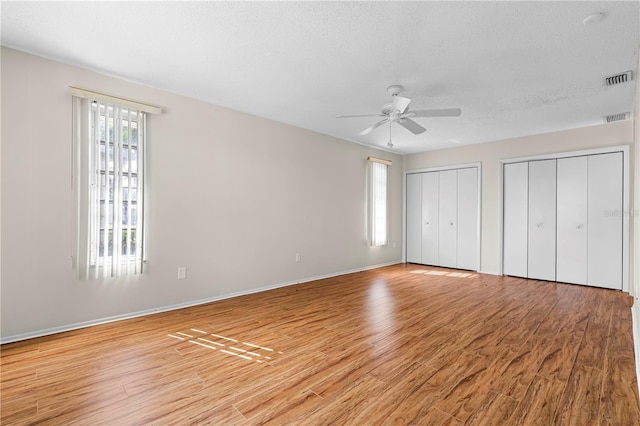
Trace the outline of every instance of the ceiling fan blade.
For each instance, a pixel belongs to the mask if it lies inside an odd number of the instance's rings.
[[[368,114],[350,115],[337,115],[336,118],[348,118],[367,117],[372,117],[385,116],[382,114],[376,113],[378,114]]]
[[[364,130],[360,132],[360,135],[364,135],[363,136],[368,134],[375,129],[389,121],[389,118],[387,118],[383,120],[378,122]]]
[[[399,120],[398,123],[399,124],[414,134],[420,134],[426,131],[426,129],[414,121],[408,118],[406,118]]]
[[[450,108],[448,109],[439,109],[421,110],[411,111],[407,112],[406,116],[409,117],[456,117],[461,115],[462,111],[458,108]]]
[[[404,113],[411,101],[411,99],[399,96],[398,97],[397,95],[392,97],[393,107],[401,113]]]

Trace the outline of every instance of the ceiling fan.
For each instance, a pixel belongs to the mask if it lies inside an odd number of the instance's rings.
[[[416,135],[423,133],[427,130],[411,118],[432,117],[456,117],[461,115],[461,109],[457,108],[441,109],[417,110],[412,111],[408,109],[411,99],[398,95],[403,91],[403,86],[399,85],[392,85],[387,88],[387,92],[392,96],[391,101],[387,102],[382,106],[381,113],[373,114],[345,115],[338,115],[337,118],[374,117],[384,117],[382,120],[376,123],[360,132],[360,135],[366,135],[387,122],[392,123],[397,123]]]

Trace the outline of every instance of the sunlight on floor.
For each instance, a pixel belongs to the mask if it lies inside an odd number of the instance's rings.
[[[463,272],[451,272],[435,270],[427,270],[429,269],[423,270],[414,270],[409,273],[415,274],[430,275],[445,276],[462,278],[466,278],[473,277],[477,275],[476,273],[468,272],[469,273]]]
[[[263,351],[267,352],[271,355],[276,354],[284,354],[282,352],[266,347],[247,342],[242,342],[235,339],[223,336],[213,333],[208,333],[198,329],[192,328],[188,331],[203,335],[207,335],[207,338],[199,337],[183,332],[176,332],[172,334],[167,334],[167,336],[176,339],[186,341],[193,344],[213,350],[217,350],[228,355],[236,356],[243,359],[256,361],[258,363],[271,360],[272,356],[263,355],[258,352]],[[218,342],[211,339],[211,337],[227,342],[227,344]],[[247,346],[250,349],[243,349],[237,346]],[[228,342],[232,342],[236,346],[232,346]]]

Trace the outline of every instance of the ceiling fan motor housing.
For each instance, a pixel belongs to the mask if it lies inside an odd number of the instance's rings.
[[[385,102],[382,106],[381,111],[383,115],[390,115],[394,110],[393,102],[391,101],[387,101],[389,102]]]
[[[399,94],[403,91],[403,86],[401,85],[391,85],[387,87],[387,91],[389,95],[393,96],[397,96]]]

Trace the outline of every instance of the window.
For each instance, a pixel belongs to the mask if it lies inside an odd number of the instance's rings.
[[[387,188],[388,166],[391,165],[391,161],[378,159],[373,157],[369,157],[370,167],[370,177],[369,184],[370,188],[369,203],[369,226],[370,234],[369,238],[371,246],[382,246],[387,244],[388,238],[388,203]]]
[[[138,272],[142,251],[142,231],[143,171],[142,152],[145,136],[144,129],[145,113],[137,110],[94,101],[90,103],[89,128],[91,132],[90,185],[89,209],[90,263],[97,268],[101,267],[119,272],[119,269],[133,267],[134,272]]]
[[[143,108],[156,108],[83,90],[71,88],[74,95],[81,95],[74,99],[74,155],[77,161],[74,182],[77,190],[78,208],[78,246],[77,261],[80,278],[102,278],[141,273],[143,264],[144,156],[146,133],[146,113]]]

